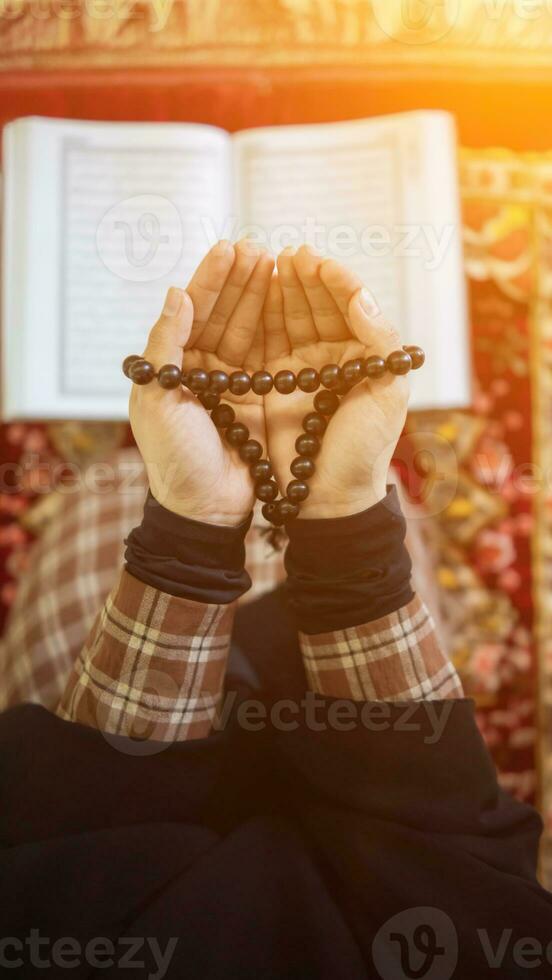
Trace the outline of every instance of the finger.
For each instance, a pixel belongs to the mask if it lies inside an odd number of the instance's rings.
[[[277,258],[278,275],[282,289],[285,323],[291,347],[299,346],[315,342],[319,339],[306,295],[298,276],[293,261],[294,249],[288,247]]]
[[[203,331],[233,265],[235,256],[234,247],[225,239],[213,246],[201,262],[190,280],[187,291],[192,301],[194,309],[194,323],[189,341],[191,346]]]
[[[304,244],[298,251],[293,260],[296,271],[310,305],[312,316],[320,339],[324,341],[334,341],[346,339],[350,334],[344,318],[333,297],[321,279],[319,273],[324,259],[310,246]]]
[[[221,360],[238,367],[243,365],[253,343],[257,329],[260,323],[263,306],[271,280],[274,266],[274,259],[267,253],[261,253],[255,266],[231,315],[225,330],[218,344],[217,353]],[[201,345],[205,340],[202,336]]]
[[[343,316],[347,319],[349,312],[349,304],[354,293],[362,288],[363,284],[359,277],[349,269],[332,259],[322,261],[319,274],[321,279]]]
[[[364,286],[354,294],[349,304],[349,319],[351,330],[355,336],[371,353],[384,357],[401,346],[401,341],[398,333],[385,317],[371,292]]]
[[[284,319],[283,297],[279,278],[275,277],[271,281],[264,307],[263,313],[265,357],[266,363],[291,355],[291,349]]]
[[[188,294],[183,290],[172,286],[168,291],[161,315],[152,329],[149,335],[144,357],[151,362],[157,371],[165,364],[175,364],[181,367],[183,360],[183,352],[191,332],[194,310],[192,302]]]
[[[253,341],[248,354],[244,361],[244,368],[251,373],[262,369],[264,364],[265,356],[264,331],[262,321],[259,319]]]
[[[197,340],[197,344],[200,349],[212,352],[216,351],[229,321],[260,258],[261,250],[250,242],[243,240],[236,245],[234,250],[235,254],[233,265],[223,286],[202,332]]]

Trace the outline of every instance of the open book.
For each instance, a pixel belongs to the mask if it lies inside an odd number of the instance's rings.
[[[443,112],[420,112],[331,124],[263,128],[233,134],[208,126],[182,124],[77,122],[42,118],[21,118],[6,126],[4,136],[3,361],[3,417],[117,419],[126,417],[129,386],[119,367],[125,354],[143,351],[148,330],[158,316],[169,284],[185,285],[203,254],[220,238],[236,239],[246,233],[275,252],[306,241],[354,268],[375,295],[383,311],[398,327],[404,342],[420,344],[427,352],[426,367],[412,378],[414,409],[466,405],[469,400],[468,349],[453,119]]]

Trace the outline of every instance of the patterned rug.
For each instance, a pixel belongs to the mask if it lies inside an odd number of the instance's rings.
[[[412,417],[410,429],[418,446],[431,451],[432,464],[425,482],[426,499],[440,530],[440,582],[444,616],[450,628],[454,655],[469,691],[478,701],[480,726],[500,770],[502,784],[519,797],[533,800],[541,807],[546,827],[542,874],[552,883],[551,839],[552,828],[552,374],[552,155],[516,155],[504,151],[462,152],[461,177],[464,212],[466,269],[470,288],[474,375],[474,412]]]

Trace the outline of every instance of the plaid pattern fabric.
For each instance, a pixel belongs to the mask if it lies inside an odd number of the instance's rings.
[[[170,742],[205,737],[210,733],[223,693],[226,663],[230,642],[234,605],[208,605],[166,595],[123,572],[119,584],[109,597],[74,668],[57,712],[60,717],[101,730],[108,735],[122,735],[142,741]],[[438,646],[432,620],[422,602],[417,598],[400,610],[374,622],[348,629],[314,636],[299,634],[310,688],[324,695],[361,701],[394,701],[427,700],[462,697],[462,687],[455,671]]]
[[[112,461],[109,492],[97,493],[84,489],[76,493],[58,495],[54,514],[30,553],[28,570],[22,577],[0,647],[0,710],[25,701],[35,702],[53,710],[61,699],[74,664],[106,598],[118,579],[124,556],[124,538],[141,521],[147,486],[142,459],[134,448],[119,451]],[[274,588],[284,578],[283,555],[273,551],[261,531],[266,525],[258,510],[246,541],[246,565],[254,585],[239,602],[247,602]]]
[[[417,595],[411,602],[398,611],[366,624],[338,631],[314,635],[298,634],[310,689],[327,696],[362,701],[392,701],[431,700],[463,697],[463,689],[455,668],[445,655],[438,642],[433,621],[424,603]]]
[[[209,734],[222,693],[234,611],[233,605],[202,604],[162,593],[123,572],[119,582],[108,598],[75,665],[57,712],[60,717],[81,723],[111,735],[123,735],[140,741],[149,740],[171,742],[204,737]]]

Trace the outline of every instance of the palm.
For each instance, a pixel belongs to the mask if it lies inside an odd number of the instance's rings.
[[[195,404],[182,405],[182,412],[194,409],[194,416],[189,427],[182,430],[182,436],[197,449],[198,457],[208,459],[208,469],[210,481],[215,485],[220,479],[226,479],[229,493],[245,495],[251,493],[251,480],[248,472],[235,451],[230,448],[219,431],[210,419],[210,414],[198,400]],[[236,420],[246,425],[250,433],[250,438],[257,439],[266,449],[266,438],[263,405],[260,397],[251,392],[241,396],[237,396],[228,391],[221,396],[223,401],[232,405],[236,413]],[[196,348],[185,352],[184,361],[186,369],[200,368],[208,372],[218,370],[231,374],[237,368],[220,359],[216,353],[200,350]]]
[[[131,418],[134,435],[144,458],[153,495],[176,513],[226,524],[239,524],[250,511],[254,496],[250,474],[238,451],[219,432],[201,401],[179,387],[166,391],[159,385],[134,386],[131,398]],[[185,370],[200,368],[206,371],[221,370],[229,374],[245,366],[261,316],[263,303],[273,269],[273,260],[263,253],[252,251],[242,242],[235,247],[220,242],[208,253],[194,274],[179,305],[173,308],[179,290],[169,291],[163,313],[151,332],[145,356],[158,369],[164,364],[181,363]],[[239,399],[225,392],[224,400],[236,404],[236,418],[248,427],[250,437],[266,445],[262,402],[253,393]]]
[[[204,257],[186,289],[193,303],[194,318],[183,359],[184,370],[199,368],[207,372],[219,370],[229,374],[245,366],[261,316],[263,302],[272,272],[273,262],[268,255],[251,250],[247,241],[232,247],[220,242]],[[211,420],[209,412],[198,399],[188,397],[173,406],[172,440],[183,463],[183,468],[202,488],[205,501],[225,495],[231,509],[244,507],[246,512],[253,500],[253,490],[248,469]],[[259,441],[266,449],[266,439],[262,400],[251,392],[244,396],[235,396],[227,390],[221,398],[235,407],[236,420],[247,426],[251,438]]]
[[[302,430],[302,423],[306,414],[314,410],[314,393],[305,393],[298,390],[286,397],[274,392],[265,399],[265,416],[270,456],[273,462],[280,487],[284,489],[291,477],[290,464],[296,455],[295,442]],[[329,422],[326,438],[322,442],[322,448],[316,462],[317,474],[311,485],[314,490],[319,476],[334,480],[339,470],[340,457],[344,450],[350,453],[354,442],[359,443],[365,453],[368,433],[366,406],[360,404],[358,393],[351,394],[342,399],[339,409]],[[344,341],[311,343],[294,349],[290,356],[269,363],[266,368],[273,374],[284,369],[292,370],[297,375],[304,367],[312,367],[318,370],[330,362],[341,366],[350,359],[367,356],[366,348],[358,341],[351,339]],[[371,410],[369,425],[374,425],[374,410]]]
[[[306,366],[319,370],[326,364],[334,363],[340,366],[355,358],[387,353],[401,341],[377,311],[371,317],[363,313],[358,301],[362,284],[351,272],[333,261],[325,261],[303,246],[295,256],[286,250],[278,258],[278,282],[271,287],[265,308],[265,340],[268,370],[273,374],[285,368],[297,374]],[[384,492],[388,466],[405,417],[408,386],[403,379],[388,376],[375,382],[364,380],[343,397],[337,411],[329,421],[316,462],[315,474],[310,482],[310,495],[302,510],[303,514],[328,511],[326,504],[338,504],[341,512],[354,503],[364,504]],[[304,416],[313,410],[315,394],[297,391],[285,397],[273,391],[265,400],[265,413],[270,457],[273,463],[280,488],[284,492],[291,478],[290,465],[296,455],[295,442],[302,431]]]

